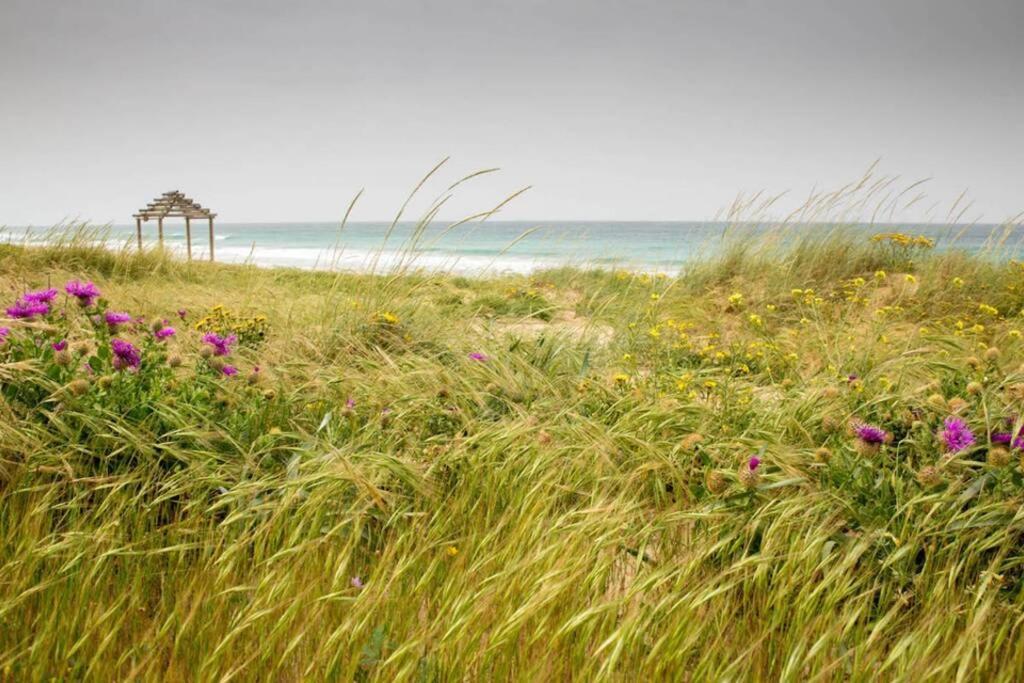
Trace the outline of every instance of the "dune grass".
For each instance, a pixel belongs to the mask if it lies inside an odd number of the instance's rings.
[[[85,310],[60,292],[48,316],[11,322],[0,363],[0,677],[6,680],[1006,680],[1024,677],[1023,463],[1013,443],[1024,415],[1023,268],[987,257],[871,242],[838,231],[782,249],[736,247],[672,277],[566,268],[522,276],[473,279],[426,273],[359,275],[182,263],[157,252],[113,252],[72,240],[45,248],[0,247],[0,286],[7,300],[70,280],[93,280],[104,297]],[[143,350],[139,370],[116,370],[108,346],[115,335]],[[961,418],[976,440],[960,450],[944,447],[941,431],[949,418]],[[240,336],[228,356],[216,356],[197,328]],[[89,318],[104,309],[146,319],[115,328]],[[166,320],[178,333],[161,343],[152,338],[150,323]],[[878,445],[857,437],[862,422],[888,434]]]

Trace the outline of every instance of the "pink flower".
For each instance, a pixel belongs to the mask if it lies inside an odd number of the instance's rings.
[[[172,327],[167,326],[159,329],[154,332],[154,337],[158,340],[164,340],[176,334],[176,330]]]
[[[238,370],[234,365],[226,364],[221,369],[221,373],[225,376],[233,376],[238,374]]]
[[[750,471],[754,471],[758,468],[761,463],[761,459],[756,456],[754,456],[749,459],[748,463],[748,467]]]

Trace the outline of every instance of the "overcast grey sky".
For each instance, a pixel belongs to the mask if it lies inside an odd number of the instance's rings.
[[[0,224],[51,223],[67,216],[128,223],[132,211],[162,191],[178,188],[215,209],[225,221],[335,220],[359,187],[367,188],[355,219],[389,218],[421,175],[444,156],[452,156],[448,175],[496,165],[504,169],[461,197],[454,209],[482,208],[522,185],[534,186],[501,217],[541,219],[709,219],[740,191],[792,189],[799,193],[849,180],[881,156],[883,169],[911,180],[932,176],[929,196],[950,201],[966,187],[986,220],[1001,221],[1024,207],[1024,0],[864,0],[663,2],[580,0],[390,2],[73,0],[0,0]]]

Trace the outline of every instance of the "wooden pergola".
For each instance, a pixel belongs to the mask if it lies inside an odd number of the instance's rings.
[[[136,219],[138,248],[142,250],[142,222],[152,219],[157,219],[159,240],[162,248],[164,240],[163,229],[163,219],[168,218],[184,218],[185,222],[188,259],[192,259],[191,230],[191,223],[193,219],[207,220],[209,225],[209,260],[214,261],[214,227],[213,220],[217,215],[176,190],[165,193],[151,202],[145,207],[132,216]]]

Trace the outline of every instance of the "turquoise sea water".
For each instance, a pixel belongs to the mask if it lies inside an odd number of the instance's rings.
[[[215,253],[218,261],[305,268],[366,270],[372,267],[385,271],[400,263],[418,268],[468,273],[528,272],[536,269],[564,265],[608,267],[671,272],[693,257],[710,254],[731,241],[756,239],[776,228],[709,222],[647,222],[496,221],[458,227],[448,232],[439,224],[427,230],[413,249],[409,248],[414,225],[400,223],[386,241],[388,222],[352,222],[341,229],[338,223],[216,223]],[[994,225],[953,226],[920,225],[899,227],[902,231],[928,235],[937,241],[938,248],[960,248],[971,252],[991,248],[1000,256],[1014,257],[1023,254],[1020,235],[1012,232],[1006,240],[1002,229]],[[176,250],[185,251],[184,222],[168,220],[164,227],[165,245]],[[206,223],[193,223],[193,257],[206,258],[208,242]],[[116,244],[135,240],[135,225],[109,226],[109,239]],[[789,227],[781,235],[825,233],[833,228],[812,225]],[[39,233],[7,228],[7,239],[40,239]],[[152,221],[143,225],[145,242],[152,243],[157,240],[157,225]],[[867,236],[893,228],[875,226],[852,227]],[[1002,247],[992,247],[994,241],[1001,241]]]

